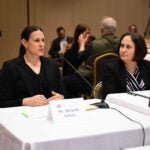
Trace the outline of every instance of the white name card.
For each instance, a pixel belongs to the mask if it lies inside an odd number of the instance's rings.
[[[48,116],[48,120],[51,120],[53,122],[66,122],[79,121],[84,119],[84,115],[85,111],[84,102],[83,98],[77,98],[73,99],[59,100],[56,100],[50,101],[49,106]]]

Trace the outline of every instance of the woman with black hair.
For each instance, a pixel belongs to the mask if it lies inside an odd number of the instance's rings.
[[[91,55],[92,47],[92,45],[89,38],[90,38],[90,28],[85,24],[78,24],[75,29],[74,34],[73,43],[70,49],[68,49],[64,56],[63,72],[63,76],[68,76],[74,74],[76,68],[77,70],[81,64]],[[74,67],[75,69],[72,68]]]
[[[27,26],[23,31],[21,35],[21,44],[20,48],[19,55],[18,57],[8,61],[3,64],[3,66],[0,77],[0,107],[6,107],[26,105],[27,106],[32,106],[47,105],[50,100],[63,99],[63,95],[62,97],[63,92],[62,88],[61,75],[57,64],[53,61],[48,58],[44,57],[45,39],[43,30],[40,27],[36,26]]]
[[[134,91],[149,90],[150,90],[150,62],[143,59],[147,53],[147,48],[144,40],[140,34],[136,33],[129,32],[122,35],[119,45],[119,59],[113,60],[105,64],[103,68],[103,75],[102,84],[103,98],[104,100],[107,95],[107,94],[114,93],[118,93]]]

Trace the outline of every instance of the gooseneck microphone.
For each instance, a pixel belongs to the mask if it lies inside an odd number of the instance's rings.
[[[92,90],[96,91],[95,90],[91,84],[86,78],[82,76],[80,72],[68,61],[64,56],[61,56],[62,59],[75,71],[84,81],[91,89],[92,87]]]
[[[87,79],[83,76],[81,74],[68,60],[63,56],[60,56],[61,58],[62,59],[76,72],[84,81],[95,93],[96,91],[96,90]],[[98,107],[99,108],[109,108],[109,105],[103,100],[101,100],[101,102],[90,104],[93,105],[94,105]]]
[[[90,104],[93,105],[94,105],[98,107],[99,108],[110,108],[108,104],[103,100],[101,100],[101,102]]]
[[[149,100],[148,106],[150,107],[150,97],[148,96],[143,95],[138,93],[130,92],[127,93],[134,96],[137,96],[145,98]]]

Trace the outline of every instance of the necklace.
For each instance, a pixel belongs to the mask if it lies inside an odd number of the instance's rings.
[[[41,63],[40,58],[38,61],[38,59],[33,63],[30,61],[28,59],[26,55],[24,55],[25,63],[37,74],[41,73],[40,72],[41,67]]]

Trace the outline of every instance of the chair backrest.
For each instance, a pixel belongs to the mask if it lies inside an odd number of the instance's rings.
[[[93,97],[96,99],[101,99],[102,97],[102,80],[101,82],[97,83],[94,89],[93,93]]]
[[[90,95],[85,97],[89,98],[87,99],[97,98],[101,98],[102,94],[102,74],[103,66],[106,62],[110,61],[110,59],[118,58],[118,54],[115,53],[109,50],[109,51],[100,55],[96,57],[93,64],[94,68],[93,83],[93,89]],[[99,90],[99,94],[98,92]]]
[[[107,52],[109,53],[105,53],[97,57],[96,58],[94,61],[94,83],[93,81],[94,86],[94,88],[96,84],[102,81],[102,71],[103,67],[106,62],[110,61],[110,59],[117,58],[118,58],[118,54],[111,52]]]
[[[94,61],[94,79],[93,84],[94,90],[92,90],[92,92],[90,96],[90,98],[101,98],[102,92],[102,81],[101,83],[102,79],[102,69],[105,62],[106,64],[106,62],[111,60],[109,59],[118,58],[118,54],[117,54],[113,52],[109,52],[105,53],[99,56],[98,55]]]

